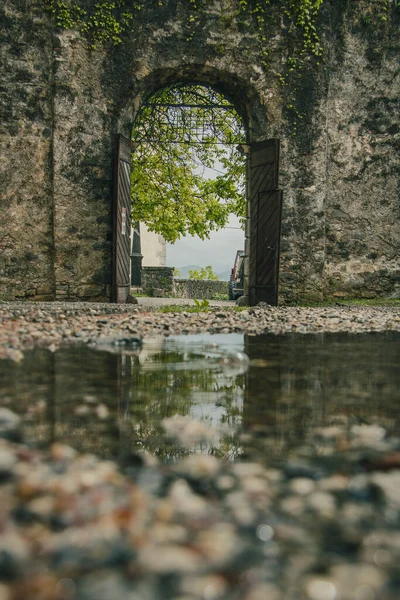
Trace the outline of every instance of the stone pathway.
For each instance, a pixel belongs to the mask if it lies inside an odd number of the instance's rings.
[[[156,308],[164,306],[176,305],[177,306],[196,306],[196,303],[194,299],[180,298],[167,298],[145,297],[140,296],[136,298],[140,307],[152,308]],[[217,307],[224,308],[233,307],[237,304],[233,301],[223,300],[213,300],[211,299],[206,301],[208,302],[210,307]]]

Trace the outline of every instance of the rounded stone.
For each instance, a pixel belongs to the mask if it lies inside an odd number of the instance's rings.
[[[19,434],[19,430],[21,423],[21,418],[17,414],[13,412],[9,409],[5,407],[0,407],[0,438],[13,439],[18,438]]]
[[[310,479],[306,478],[293,478],[289,483],[289,490],[294,493],[299,495],[304,496],[311,494],[314,490],[316,485],[314,481]]]

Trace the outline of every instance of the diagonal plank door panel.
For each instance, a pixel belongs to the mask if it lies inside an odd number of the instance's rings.
[[[126,302],[130,292],[131,228],[131,222],[130,218],[131,206],[130,180],[131,166],[131,144],[129,139],[119,135],[117,141],[114,165],[114,176],[113,185],[114,189],[113,232],[113,273],[112,302],[122,303]]]
[[[279,256],[282,206],[282,192],[278,189],[279,161],[280,140],[272,139],[261,142],[251,144],[249,163],[250,215],[251,219],[250,234],[249,279],[249,296],[250,304],[254,305],[262,301],[272,305],[278,305]]]

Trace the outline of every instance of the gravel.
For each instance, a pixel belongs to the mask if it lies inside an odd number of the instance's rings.
[[[173,464],[159,464],[154,456],[133,456],[121,466],[55,442],[47,451],[31,447],[21,441],[20,418],[4,407],[0,412],[0,600],[274,600],[398,600],[400,593],[400,440],[387,438],[385,429],[377,424],[332,423],[314,431],[325,451],[317,457],[308,446],[298,448],[284,461],[259,463],[222,461],[211,455],[193,455]],[[0,356],[20,361],[26,348],[43,346],[55,351],[60,345],[79,342],[98,343],[113,336],[132,343],[140,337],[197,333],[292,333],[400,331],[400,310],[395,308],[275,308],[264,306],[238,311],[218,307],[205,313],[167,313],[144,312],[141,306],[79,303],[5,303],[0,306]],[[184,444],[194,435],[203,436],[198,424],[172,418],[162,424],[166,435]]]
[[[398,566],[400,559],[400,441],[385,438],[380,427],[374,436],[370,425],[341,431],[340,445],[327,427],[318,433],[328,441],[324,456],[313,457],[305,447],[283,464],[265,466],[249,462],[233,463],[221,461],[211,455],[192,455],[175,464],[161,465],[152,456],[135,461],[135,469],[120,471],[116,464],[90,455],[80,455],[68,446],[56,442],[46,453],[6,439],[0,440],[1,510],[0,525],[0,597],[5,600],[111,600],[117,598],[136,600],[397,600],[400,596]]]
[[[77,342],[97,342],[115,336],[130,338],[163,335],[210,333],[244,333],[252,335],[267,333],[279,334],[294,333],[347,332],[356,333],[389,331],[400,331],[400,309],[384,307],[334,307],[316,308],[259,306],[239,311],[232,308],[215,307],[206,312],[193,313],[185,311],[173,313],[152,312],[141,306],[88,303],[26,303],[4,303],[0,305],[0,357],[7,357],[17,361],[22,359],[21,349],[37,346],[44,346],[54,350],[61,345]]]

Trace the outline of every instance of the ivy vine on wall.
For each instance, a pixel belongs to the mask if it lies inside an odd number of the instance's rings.
[[[122,43],[123,35],[132,24],[133,18],[136,11],[142,9],[139,3],[122,0],[94,2],[53,0],[42,0],[45,9],[53,15],[57,28],[64,30],[76,29],[87,39],[91,48],[110,43],[116,45]]]
[[[286,89],[286,107],[294,113],[294,135],[297,127],[297,119],[303,118],[296,106],[295,96],[296,88],[295,78],[300,77],[304,66],[312,62],[318,66],[323,60],[323,49],[318,32],[318,20],[320,11],[326,0],[233,0],[232,4],[235,9],[228,19],[235,19],[245,27],[247,23],[252,25],[252,30],[256,32],[261,60],[264,67],[268,67],[270,55],[269,36],[272,29],[281,33],[286,40],[287,54],[281,71],[277,75],[280,85]],[[56,27],[63,30],[76,29],[85,37],[91,49],[104,46],[121,44],[130,31],[134,31],[136,20],[140,18],[140,13],[149,7],[149,0],[41,0],[45,9],[53,15]],[[183,8],[186,3],[186,39],[189,44],[201,28],[201,17],[211,0],[182,0]],[[399,8],[400,0],[365,0],[366,7],[362,16],[365,22],[373,23],[377,20],[386,21],[391,6]],[[152,0],[152,9],[167,9],[169,0]],[[224,51],[223,46],[218,46],[217,50],[221,55]],[[349,0],[357,4],[360,0]]]
[[[41,0],[45,9],[54,16],[56,26],[61,29],[77,29],[88,41],[91,48],[110,43],[116,45],[122,43],[124,35],[128,30],[134,28],[135,17],[146,7],[146,0]],[[255,23],[261,53],[266,61],[269,53],[266,33],[272,22],[279,25],[293,47],[297,48],[299,57],[306,55],[321,58],[322,49],[317,30],[317,24],[319,12],[325,0],[235,0],[237,9],[234,17],[243,18],[250,17]],[[194,35],[200,12],[207,9],[208,0],[185,0],[189,14],[187,23],[192,33],[186,38],[189,42]],[[400,0],[369,0],[370,6],[366,12],[366,18],[371,19],[378,15],[381,20],[386,20],[391,3],[398,7]],[[160,7],[168,6],[168,0],[154,0],[154,5]],[[296,59],[292,58],[292,67],[296,68]]]
[[[135,15],[143,9],[145,5],[144,0],[105,0],[101,1],[89,0],[42,0],[45,9],[54,15],[56,25],[61,29],[77,29],[89,40],[91,47],[106,43],[121,44],[124,34],[133,24]],[[270,18],[277,6],[281,16],[290,21],[290,31],[296,30],[301,33],[302,42],[304,51],[308,51],[319,54],[320,48],[318,36],[316,30],[316,19],[323,0],[236,0],[237,6],[237,14],[248,14],[255,18],[259,34],[260,42],[266,41],[265,34],[265,24],[270,22]],[[197,24],[199,10],[206,8],[202,0],[186,0],[189,11],[188,21],[192,29]],[[162,8],[169,0],[156,0],[155,4]],[[386,2],[391,0],[381,0]]]

